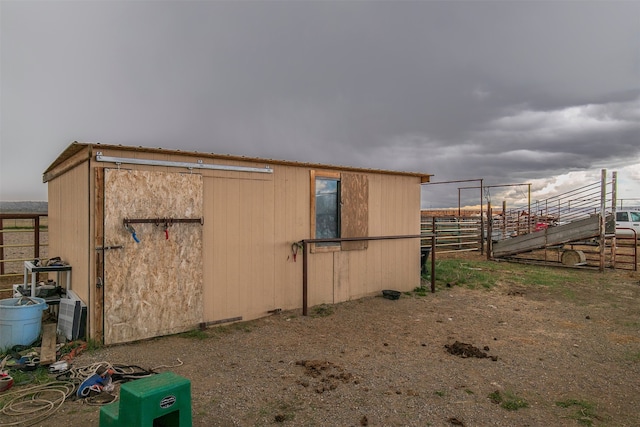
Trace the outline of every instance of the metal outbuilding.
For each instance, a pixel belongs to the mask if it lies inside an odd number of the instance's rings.
[[[73,142],[44,172],[43,181],[48,184],[49,252],[65,260],[74,268],[70,287],[88,306],[88,337],[108,345],[186,331],[202,326],[256,319],[281,310],[299,309],[303,304],[303,256],[297,241],[326,237],[355,238],[377,236],[411,236],[420,234],[420,186],[429,180],[429,174],[399,172],[152,148]],[[310,306],[336,303],[379,293],[382,289],[410,290],[420,285],[420,240],[415,238],[311,243],[305,273],[305,302]]]

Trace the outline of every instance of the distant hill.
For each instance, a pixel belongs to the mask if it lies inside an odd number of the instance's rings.
[[[48,213],[48,203],[45,201],[29,201],[7,202],[0,201],[0,213]]]

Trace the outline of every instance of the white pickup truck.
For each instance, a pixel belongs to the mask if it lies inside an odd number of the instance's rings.
[[[631,237],[633,233],[632,229],[635,230],[637,240],[640,239],[640,210],[617,210],[616,213],[616,236]]]

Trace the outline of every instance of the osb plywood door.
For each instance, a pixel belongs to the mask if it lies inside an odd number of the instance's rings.
[[[105,250],[104,311],[104,344],[121,343],[180,332],[191,329],[202,321],[202,290],[203,278],[202,255],[202,225],[198,223],[175,223],[165,230],[165,224],[146,223],[132,224],[139,242],[135,241],[131,233],[123,225],[123,219],[182,218],[186,219],[201,218],[203,214],[203,182],[202,175],[146,171],[106,169],[105,173],[104,224],[105,246],[122,246],[122,248]]]

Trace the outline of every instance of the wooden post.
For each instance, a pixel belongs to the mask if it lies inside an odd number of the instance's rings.
[[[95,233],[94,248],[104,248],[96,251],[95,258],[95,293],[93,307],[93,315],[89,317],[92,318],[94,323],[94,333],[93,338],[99,342],[104,344],[104,321],[103,317],[104,303],[104,258],[105,254],[104,245],[104,168],[96,168],[95,185],[94,189],[95,195],[94,218]],[[90,283],[89,294],[90,296],[92,291]]]
[[[48,365],[56,361],[56,323],[48,323],[42,326],[43,331],[42,336],[40,358],[40,363],[43,365]]]

